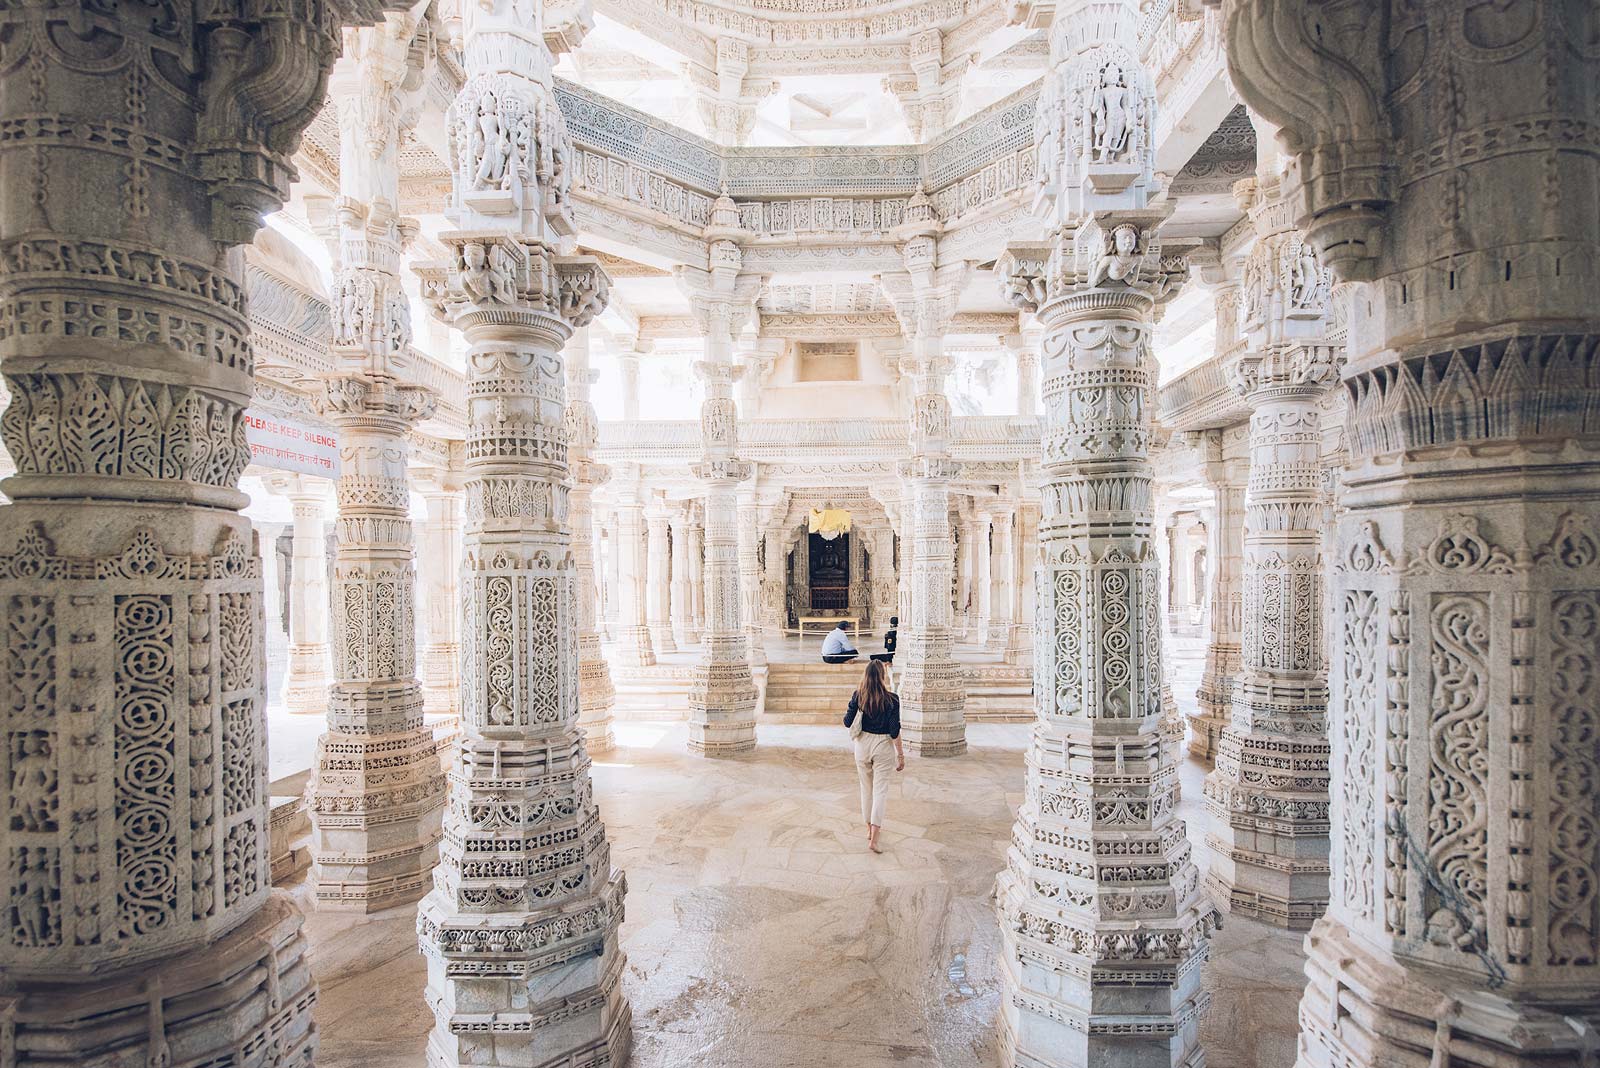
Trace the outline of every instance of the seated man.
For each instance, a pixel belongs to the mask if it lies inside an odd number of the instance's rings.
[[[849,642],[846,631],[849,624],[845,621],[840,621],[837,626],[826,635],[822,647],[822,662],[833,664],[847,663],[856,659],[860,654]]]
[[[870,654],[870,659],[889,663],[893,662],[897,645],[897,636],[898,616],[892,616],[889,622],[890,626],[884,636],[884,653]]]

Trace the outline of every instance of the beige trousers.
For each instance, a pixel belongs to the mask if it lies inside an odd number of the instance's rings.
[[[885,735],[863,732],[854,739],[855,759],[859,779],[862,814],[864,821],[873,825],[882,826],[884,822],[888,788],[896,760],[893,740]]]

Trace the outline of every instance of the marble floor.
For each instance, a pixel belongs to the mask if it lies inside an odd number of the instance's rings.
[[[630,959],[625,981],[636,1025],[633,1068],[974,1068],[996,1064],[994,1024],[1001,992],[991,894],[1020,794],[1027,725],[973,725],[964,759],[911,762],[892,790],[882,856],[866,851],[858,823],[855,780],[842,729],[812,726],[763,727],[758,752],[744,760],[708,761],[687,755],[682,724],[618,724],[619,747],[596,761],[595,784],[616,855],[631,883],[622,943]],[[422,999],[424,968],[415,943],[414,907],[364,917],[316,912],[300,887],[321,988],[319,1068],[421,1068],[429,1018]],[[1203,1029],[1211,1068],[1290,1068],[1294,1054],[1295,1010],[1302,981],[1300,936],[1233,918],[1215,940],[1206,979],[1215,996]],[[1184,772],[1184,808],[1204,864],[1199,765]]]

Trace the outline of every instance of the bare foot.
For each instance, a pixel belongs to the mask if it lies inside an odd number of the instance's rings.
[[[875,840],[869,843],[870,850],[877,854],[882,854],[883,851]]]

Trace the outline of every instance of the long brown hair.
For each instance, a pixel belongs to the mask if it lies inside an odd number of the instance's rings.
[[[884,712],[889,708],[892,696],[886,681],[886,668],[882,661],[872,660],[867,663],[863,677],[855,692],[857,707],[862,716],[870,714],[875,716]]]

